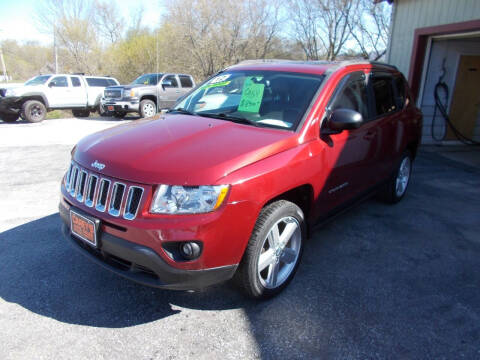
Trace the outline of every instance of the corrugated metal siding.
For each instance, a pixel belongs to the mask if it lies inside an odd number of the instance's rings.
[[[392,23],[392,34],[388,62],[395,65],[408,77],[408,74],[414,37],[414,31],[418,28],[441,25],[479,19],[480,17],[480,0],[395,0],[394,4],[395,8],[394,17]]]

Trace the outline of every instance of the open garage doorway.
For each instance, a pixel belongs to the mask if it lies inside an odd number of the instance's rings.
[[[438,107],[438,102],[442,103],[446,108],[451,122],[464,136],[479,142],[480,140],[480,33],[473,33],[445,35],[429,38],[418,101],[418,104],[423,111],[424,117],[423,137],[422,142],[428,144],[461,144],[458,138],[447,124]],[[445,85],[438,86],[441,82]]]

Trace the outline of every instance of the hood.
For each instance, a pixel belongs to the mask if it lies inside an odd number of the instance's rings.
[[[2,88],[4,94],[7,90],[14,90],[14,96],[22,96],[29,93],[40,92],[44,91],[44,85],[24,86],[26,85],[19,85],[15,86],[11,86]]]
[[[78,143],[73,159],[84,167],[99,172],[90,165],[96,161],[106,165],[101,173],[116,178],[145,184],[210,185],[216,184],[221,178],[236,170],[294,146],[296,136],[293,132],[251,126],[221,120],[195,116],[171,114],[151,119],[137,121],[112,128],[87,136]]]
[[[124,85],[110,86],[105,89],[121,89],[128,90],[136,88],[151,87],[156,87],[153,85],[135,84],[131,84],[127,85]]]

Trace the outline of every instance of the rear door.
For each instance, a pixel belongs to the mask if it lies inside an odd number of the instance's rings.
[[[327,213],[339,207],[369,188],[372,184],[375,168],[375,160],[378,156],[378,148],[377,130],[374,123],[370,121],[371,106],[369,105],[366,73],[362,71],[357,71],[346,75],[339,83],[327,106],[327,115],[337,109],[350,109],[361,113],[364,119],[363,125],[357,129],[343,131],[338,134],[326,134],[327,130],[323,125],[320,140],[329,145],[325,148],[329,174],[326,179],[322,194],[318,197],[318,210],[322,213]],[[326,119],[322,122],[325,126]]]
[[[83,81],[79,76],[70,76],[71,88],[69,94],[70,92],[70,96],[71,105],[75,107],[85,107],[87,104],[87,94],[84,82]]]
[[[178,75],[180,81],[181,89],[181,95],[183,95],[187,93],[194,87],[194,83],[192,78],[188,75]]]
[[[373,109],[373,116],[372,124],[374,124],[378,132],[378,160],[375,165],[376,169],[372,181],[377,182],[384,180],[390,175],[396,164],[395,162],[403,148],[405,141],[406,132],[402,116],[407,115],[402,111],[405,101],[405,92],[401,93],[405,88],[405,84],[396,81],[392,73],[375,71],[371,74],[369,83]]]

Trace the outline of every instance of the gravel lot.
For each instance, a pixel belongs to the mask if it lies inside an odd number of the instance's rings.
[[[281,295],[267,302],[257,303],[246,299],[229,283],[197,292],[173,292],[143,287],[113,275],[77,253],[62,239],[57,208],[60,179],[67,167],[71,148],[77,140],[88,133],[119,124],[116,120],[90,119],[51,120],[38,124],[0,124],[0,359],[73,359],[96,358],[135,359],[208,358],[301,358],[364,359],[369,358],[472,359],[480,356],[480,170],[448,159],[433,152],[421,152],[414,166],[413,182],[405,199],[396,206],[385,205],[372,199],[349,211],[315,232],[307,244],[303,260],[295,279]]]

